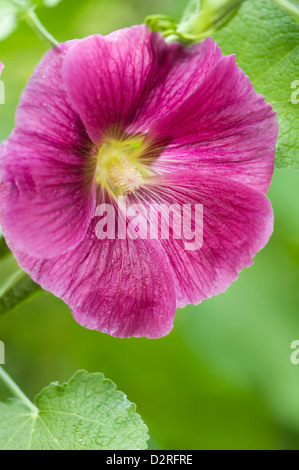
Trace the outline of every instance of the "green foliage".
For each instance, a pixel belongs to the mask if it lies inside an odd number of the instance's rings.
[[[299,169],[299,104],[294,99],[296,82],[299,78],[299,25],[284,9],[277,6],[270,0],[248,0],[242,6],[233,19],[224,27],[214,34],[214,38],[221,47],[224,54],[230,54],[235,53],[239,65],[250,78],[257,92],[262,94],[272,105],[277,114],[280,128],[276,152],[276,165],[281,168],[289,166]]]
[[[116,390],[115,384],[100,373],[93,373],[89,374],[85,371],[78,371],[68,382],[61,385],[53,383],[39,393],[35,399],[35,406],[30,406],[16,398],[9,399],[4,403],[0,403],[0,450],[112,450],[147,449],[146,441],[148,440],[147,429],[141,418],[137,413],[135,405],[127,400],[126,396],[121,392]]]
[[[292,1],[286,0],[273,0],[277,5],[281,7],[292,16],[294,20],[298,22],[299,20],[299,0],[290,0]]]

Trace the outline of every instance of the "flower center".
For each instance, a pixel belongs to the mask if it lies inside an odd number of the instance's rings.
[[[139,189],[144,183],[144,178],[148,173],[147,167],[141,158],[148,146],[145,142],[145,135],[139,136],[128,137],[122,140],[108,139],[99,147],[96,159],[96,165],[95,174],[96,182],[106,189],[115,196],[123,193],[129,193]]]
[[[133,192],[135,190],[140,188],[143,183],[143,179],[141,174],[139,170],[130,162],[128,158],[122,157],[117,163],[113,163],[110,168],[110,176],[111,180],[115,186],[121,188],[125,191],[129,192]]]

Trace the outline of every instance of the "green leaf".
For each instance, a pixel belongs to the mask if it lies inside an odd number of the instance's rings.
[[[294,21],[299,21],[299,0],[295,0],[291,1],[287,0],[273,0],[276,4],[284,9],[289,14],[296,20]]]
[[[212,36],[220,46],[224,54],[236,53],[236,57],[239,65],[250,78],[257,92],[263,95],[267,101],[271,103],[277,114],[280,130],[278,138],[276,153],[276,166],[281,168],[289,166],[299,169],[299,104],[295,97],[299,97],[297,82],[299,78],[299,24],[282,8],[276,5],[270,0],[247,0],[241,7],[238,12],[228,24]]]
[[[38,295],[42,293],[42,288],[31,279],[30,276],[20,269],[19,269],[10,276],[7,280],[4,285],[0,287],[0,315],[2,315],[11,312],[24,303],[30,301]]]
[[[85,371],[78,371],[69,382],[61,385],[53,383],[42,391],[35,399],[36,411],[18,399],[9,399],[4,403],[0,403],[0,449],[5,450],[117,450],[147,449],[146,443],[148,439],[147,428],[140,416],[136,411],[136,406],[128,400],[122,392],[116,390],[115,384],[100,373],[93,373],[89,374]]]

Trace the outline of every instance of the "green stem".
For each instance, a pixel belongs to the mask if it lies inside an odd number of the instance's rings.
[[[9,248],[8,248],[4,238],[0,232],[0,259],[1,259],[5,257],[10,254],[10,252]]]
[[[292,3],[287,0],[273,0],[277,5],[285,9],[289,14],[294,16],[297,18],[299,18],[299,7]]]
[[[59,45],[58,41],[51,35],[41,23],[33,9],[29,9],[24,15],[23,18],[35,32],[38,36],[38,37],[46,42],[51,47],[55,47]]]
[[[0,378],[7,387],[13,394],[13,395],[26,405],[34,414],[38,414],[38,408],[31,402],[17,385],[5,371],[0,365]]]

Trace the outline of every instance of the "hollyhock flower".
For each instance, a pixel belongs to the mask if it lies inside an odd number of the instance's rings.
[[[176,307],[199,303],[204,299],[224,291],[238,276],[241,269],[252,264],[252,258],[267,242],[272,232],[273,220],[271,205],[265,194],[271,182],[278,126],[275,114],[262,96],[256,93],[248,77],[238,67],[234,56],[224,56],[211,38],[188,49],[176,43],[167,44],[159,33],[151,33],[145,25],[117,31],[107,36],[96,35],[62,44],[48,52],[36,68],[22,96],[16,118],[16,128],[0,148],[1,194],[0,224],[7,241],[20,265],[34,280],[66,302],[81,325],[120,337],[143,336],[154,338],[167,334],[172,328]],[[97,239],[95,209],[102,202],[114,204],[120,194],[131,203],[203,204],[203,244],[200,250],[186,250],[181,239]]]

